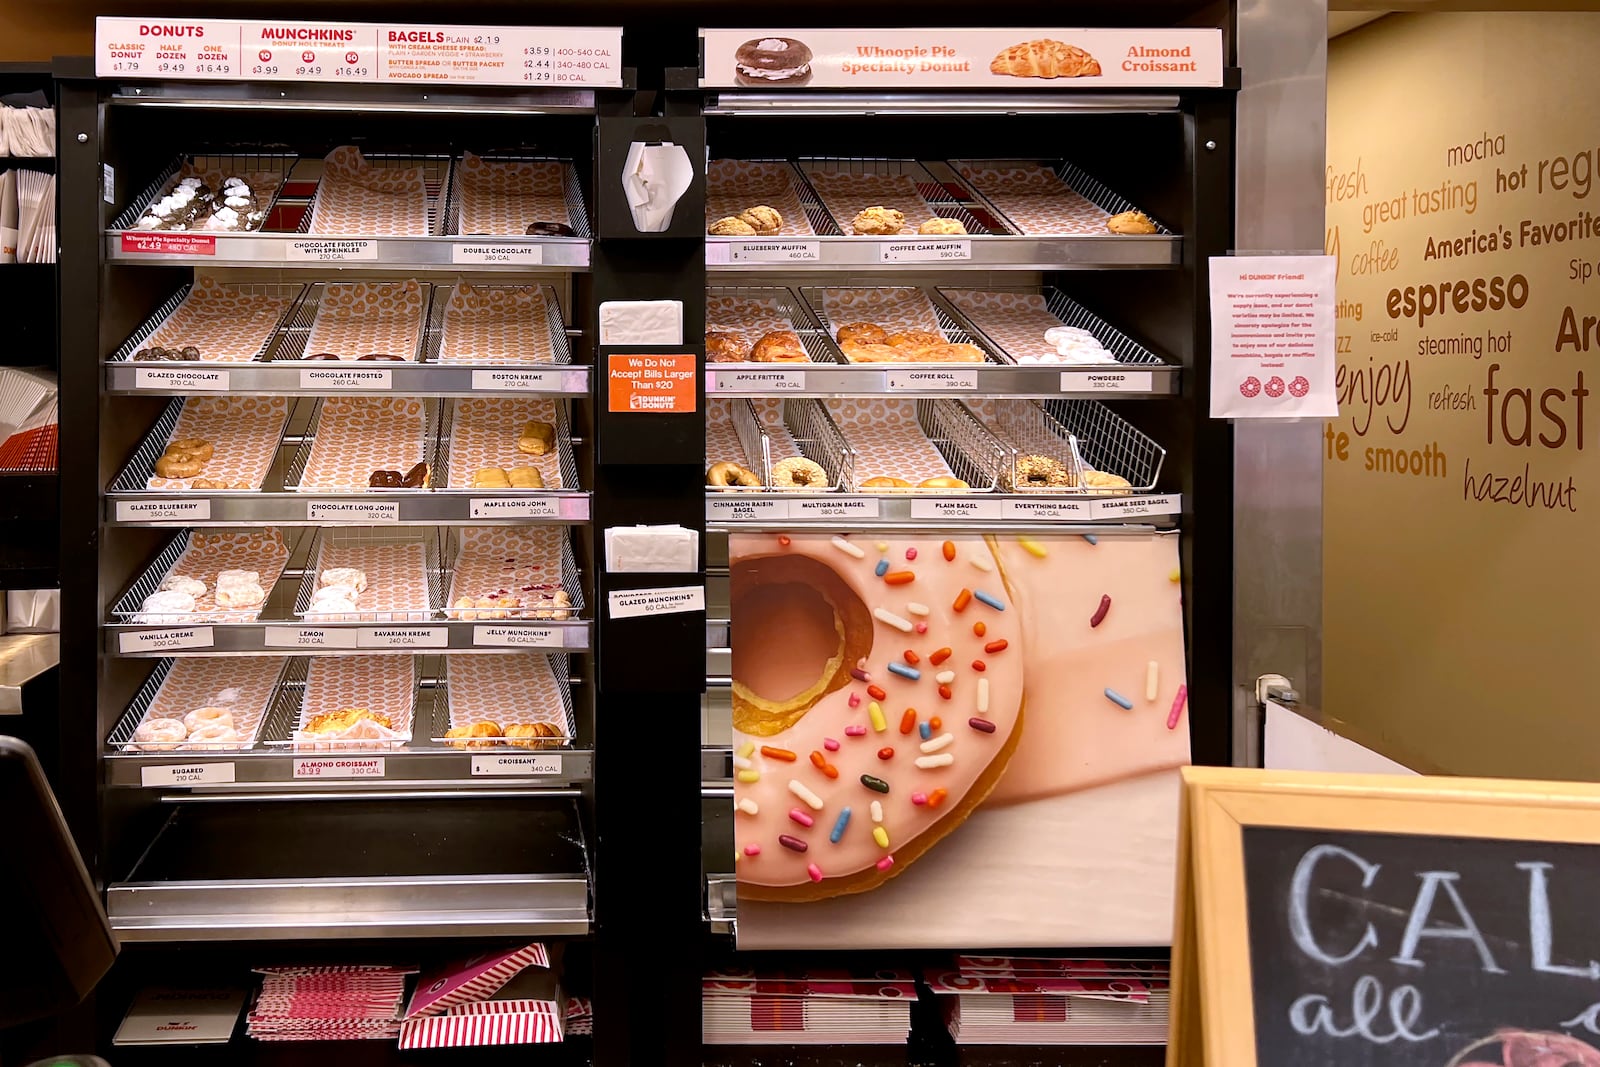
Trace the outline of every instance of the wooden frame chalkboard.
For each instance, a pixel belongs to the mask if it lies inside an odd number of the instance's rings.
[[[1600,925],[1593,921],[1600,878],[1600,786],[1569,783],[1371,776],[1192,767],[1184,771],[1168,1067],[1494,1067],[1525,1064],[1600,1067]]]

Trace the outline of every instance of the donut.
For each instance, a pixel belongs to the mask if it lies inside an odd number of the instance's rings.
[[[934,477],[926,480],[918,484],[917,488],[926,489],[948,489],[963,490],[971,488],[969,483],[958,478],[950,477]]]
[[[159,477],[173,479],[191,478],[199,474],[204,466],[204,462],[191,453],[181,452],[171,452],[157,458],[155,465],[156,472]]]
[[[926,537],[863,538],[746,534],[730,542],[736,856],[740,898],[790,902],[811,901],[870,890],[898,874],[967,818],[993,789],[1018,746],[1023,724],[1023,635],[1008,612],[1006,591],[990,544],[972,537],[956,543]]]
[[[895,477],[880,476],[867,479],[860,484],[861,489],[875,490],[880,492],[909,490],[913,487],[912,483],[906,480]]]
[[[878,324],[865,322],[853,322],[842,325],[836,333],[836,340],[841,343],[850,342],[861,344],[885,344],[890,334]]]
[[[134,749],[140,751],[171,751],[188,736],[188,731],[184,724],[178,720],[166,718],[155,718],[146,720],[136,728],[133,735]]]
[[[925,330],[909,330],[890,335],[884,343],[896,348],[923,348],[943,345],[947,343],[946,339],[940,334]]]
[[[550,423],[539,420],[528,420],[523,427],[517,443],[518,450],[523,453],[535,455],[543,455],[554,449],[555,427]]]
[[[160,591],[173,591],[197,598],[204,595],[208,590],[204,582],[193,578],[181,575],[169,575],[160,583]]]
[[[1012,466],[1011,486],[1014,490],[1023,491],[1047,488],[1063,488],[1076,486],[1077,481],[1067,466],[1052,458],[1037,454],[1017,456]]]
[[[712,465],[707,472],[705,480],[708,486],[717,487],[759,487],[762,483],[757,475],[738,464],[724,461]]]
[[[242,742],[242,736],[234,726],[230,725],[206,725],[190,731],[186,743],[177,746],[179,751],[201,751],[233,747]]]
[[[363,569],[351,567],[330,567],[321,569],[317,578],[318,585],[322,587],[337,585],[349,586],[357,593],[364,591],[367,587],[367,575]]]
[[[773,466],[771,476],[773,488],[783,489],[806,489],[821,490],[829,488],[829,480],[826,470],[820,465],[811,460],[801,457],[792,457],[781,461]]]
[[[232,711],[225,708],[208,706],[189,711],[183,718],[183,723],[191,734],[202,727],[207,726],[226,726],[231,727],[235,724]]]
[[[188,453],[203,463],[208,461],[214,456],[214,448],[210,440],[195,438],[171,440],[164,450],[164,454]]]
[[[812,50],[802,41],[785,37],[763,37],[743,42],[735,52],[735,80],[739,86],[754,87],[777,85],[800,86],[809,84],[812,78]]]

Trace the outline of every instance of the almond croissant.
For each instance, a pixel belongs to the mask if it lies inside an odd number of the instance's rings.
[[[1051,79],[1061,77],[1099,76],[1103,71],[1094,57],[1082,49],[1064,42],[1048,39],[1037,39],[1015,45],[999,53],[991,63],[990,70],[993,74]]]

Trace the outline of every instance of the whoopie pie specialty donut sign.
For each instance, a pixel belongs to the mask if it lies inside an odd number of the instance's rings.
[[[789,90],[805,88],[962,88],[978,86],[1027,89],[1060,88],[1215,86],[1222,85],[1222,45],[1220,29],[916,29],[748,30],[701,29],[703,61],[700,83],[703,87]]]

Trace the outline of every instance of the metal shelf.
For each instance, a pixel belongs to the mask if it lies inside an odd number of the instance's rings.
[[[954,237],[915,237],[819,236],[769,239],[706,237],[706,270],[716,273],[741,273],[848,270],[898,275],[910,270],[1052,270],[1174,267],[1182,263],[1182,236],[1157,234],[1145,236],[1050,237],[1011,235],[973,235]]]
[[[991,530],[997,526],[1010,530],[1051,529],[1064,522],[1084,528],[1098,524],[1113,533],[1119,526],[1136,520],[1142,525],[1171,526],[1183,511],[1180,494],[1064,495],[1036,493],[979,493],[946,496],[935,493],[863,494],[833,493],[829,494],[785,493],[707,494],[707,524],[722,529],[806,528],[893,528],[936,524],[939,529]]]

